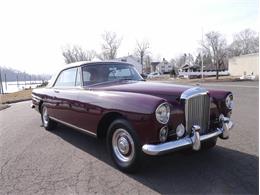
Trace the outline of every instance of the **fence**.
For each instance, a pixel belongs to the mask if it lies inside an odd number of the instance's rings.
[[[38,86],[36,85],[42,85],[40,84],[44,83],[44,79],[42,77],[38,76],[28,76],[20,74],[17,74],[16,77],[16,81],[13,80],[9,82],[6,74],[1,74],[1,69],[0,71],[0,94],[9,93],[15,92],[18,91],[29,88],[34,88]]]
[[[179,76],[182,76],[186,78],[187,76],[187,78],[197,76],[199,76],[197,77],[201,76],[201,71],[197,71],[199,72],[179,72]],[[203,76],[209,77],[210,76],[216,76],[216,71],[210,71],[208,72],[204,71],[203,74]],[[228,76],[229,74],[229,72],[227,71],[219,71],[219,76]]]

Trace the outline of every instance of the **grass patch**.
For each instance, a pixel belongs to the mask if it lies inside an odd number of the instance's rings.
[[[21,101],[30,100],[31,98],[32,89],[28,89],[24,90],[12,93],[4,94],[0,94],[0,104],[4,104],[13,103]]]

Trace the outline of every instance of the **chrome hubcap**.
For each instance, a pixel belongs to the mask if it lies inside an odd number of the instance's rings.
[[[129,162],[133,159],[135,150],[133,140],[130,134],[124,129],[122,129],[120,128],[115,131],[112,137],[112,145],[113,151],[117,158],[121,161],[125,162]]]
[[[118,147],[120,152],[125,155],[128,153],[130,148],[129,147],[129,143],[125,137],[120,137],[118,141]]]
[[[47,109],[46,107],[43,107],[43,122],[44,126],[47,126],[48,124],[49,119]]]

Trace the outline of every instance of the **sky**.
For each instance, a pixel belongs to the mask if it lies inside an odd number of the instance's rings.
[[[102,40],[101,36],[104,31],[109,31],[116,32],[119,37],[122,37],[122,42],[118,52],[118,57],[127,55],[133,53],[136,46],[136,41],[147,40],[150,44],[150,51],[155,59],[165,58],[169,60],[184,53],[191,53],[195,56],[203,34],[213,30],[222,33],[230,44],[233,34],[247,28],[251,28],[259,33],[259,2],[255,0],[152,0],[94,0],[90,1],[86,0],[41,0],[27,0],[19,1],[19,0],[0,1],[0,66],[9,67],[30,73],[44,73],[51,74],[64,65],[64,60],[62,54],[62,48],[71,45],[78,45],[85,49],[89,50],[93,49],[100,53]]]

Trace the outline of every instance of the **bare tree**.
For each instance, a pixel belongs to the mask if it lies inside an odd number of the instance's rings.
[[[205,42],[202,42],[202,45],[205,50],[204,54],[206,53],[210,55],[212,57],[212,61],[213,63],[216,67],[216,79],[220,78],[219,77],[219,71],[220,65],[223,65],[224,63],[224,59],[226,56],[226,48],[227,50],[226,40],[220,33],[213,31],[211,31],[205,35],[206,37],[206,38]]]
[[[175,59],[174,58],[176,66],[180,68],[181,67],[186,64],[187,58],[187,54],[185,53],[182,55],[177,56]]]
[[[87,57],[87,61],[92,61],[96,56],[97,55],[95,50],[88,50],[86,51]]]
[[[140,59],[141,64],[143,64],[144,57],[148,52],[149,46],[150,46],[148,41],[144,41],[140,42],[137,41],[137,43],[136,52],[135,52]]]
[[[211,58],[210,54],[204,54],[203,57],[204,66],[207,66],[212,64],[212,56]],[[201,66],[202,64],[202,59],[200,51],[198,55],[197,55],[194,63],[196,64],[194,65],[198,65]]]
[[[151,72],[151,60],[152,60],[150,55],[146,55],[143,60],[145,67],[146,68],[144,68],[146,73],[149,72]]]
[[[254,31],[250,29],[246,29],[238,33],[233,36],[233,41],[229,47],[229,55],[232,56],[236,56],[254,53],[258,53],[259,51],[259,34]]]
[[[91,61],[96,56],[96,52],[93,50],[84,50],[79,46],[75,46],[75,45],[72,47],[67,47],[63,49],[62,54],[65,59],[65,63],[67,63],[67,64],[79,61]]]
[[[116,33],[114,32],[107,32],[107,31],[102,34],[103,43],[102,44],[102,51],[100,55],[98,55],[98,59],[99,58],[102,60],[106,60],[115,59],[122,40],[122,38],[118,38]]]
[[[142,65],[142,73],[143,71],[143,64],[145,55],[149,54],[148,53],[149,46],[149,42],[145,40],[141,42],[137,41],[137,45],[135,51],[136,55],[140,58],[140,61]]]

